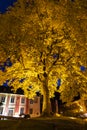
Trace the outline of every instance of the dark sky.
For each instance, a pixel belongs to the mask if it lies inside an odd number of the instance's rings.
[[[6,10],[9,6],[14,5],[12,4],[18,0],[0,0],[0,13],[5,13]]]

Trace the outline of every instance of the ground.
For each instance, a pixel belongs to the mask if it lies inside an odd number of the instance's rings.
[[[7,120],[0,120],[0,130],[86,130],[87,128],[87,120],[85,119],[81,119],[69,117],[57,117],[52,118],[39,118],[27,119]]]

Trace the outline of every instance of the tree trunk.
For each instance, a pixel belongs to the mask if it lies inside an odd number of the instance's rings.
[[[49,92],[44,91],[43,98],[43,104],[42,111],[42,115],[47,116],[49,116],[51,111],[51,105],[49,96]]]
[[[42,116],[50,116],[51,109],[51,105],[49,93],[48,86],[48,82],[46,78],[43,84],[43,103],[42,112]]]

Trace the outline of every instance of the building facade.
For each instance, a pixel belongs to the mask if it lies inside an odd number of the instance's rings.
[[[0,93],[0,104],[1,102],[0,109],[0,115],[7,116],[19,117],[21,113],[22,114],[29,114],[31,118],[32,117],[35,117],[40,116],[40,97],[38,97],[36,96],[33,100],[31,99],[26,98],[24,95],[15,94],[5,93]]]

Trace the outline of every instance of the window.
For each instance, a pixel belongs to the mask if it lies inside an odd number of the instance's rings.
[[[34,103],[38,103],[38,99],[37,96],[34,100]]]
[[[8,116],[13,116],[13,109],[9,109],[8,114]]]
[[[14,103],[15,97],[11,97],[11,98],[10,102],[13,103]]]
[[[30,112],[30,114],[33,114],[33,109],[31,107]]]
[[[70,0],[73,2],[75,2],[75,0]]]
[[[21,103],[25,103],[25,98],[23,96],[21,99]]]
[[[5,102],[5,98],[7,97],[3,96],[1,98],[1,102]]]
[[[23,114],[24,112],[24,108],[22,108],[24,107],[20,108],[20,114]]]
[[[33,101],[34,100],[30,99],[30,104],[33,104]]]
[[[0,107],[0,114],[4,113],[3,112],[3,107]]]

